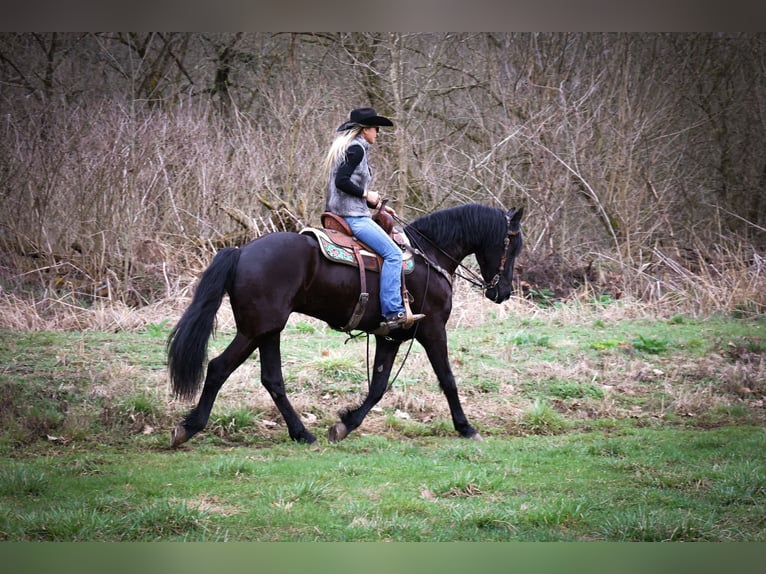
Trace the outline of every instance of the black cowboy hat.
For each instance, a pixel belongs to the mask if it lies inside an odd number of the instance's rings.
[[[374,108],[369,107],[367,108],[359,108],[355,109],[350,112],[350,119],[337,128],[337,132],[344,131],[352,127],[360,125],[365,127],[378,126],[394,126],[391,120],[382,116],[378,116]]]

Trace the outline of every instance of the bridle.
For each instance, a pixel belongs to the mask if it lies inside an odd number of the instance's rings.
[[[437,246],[428,238],[419,233],[418,234],[425,239],[434,247],[457,264],[455,274],[486,291],[497,286],[501,278],[508,260],[512,239],[519,235],[520,230],[512,230],[512,218],[506,212],[506,232],[504,238],[503,251],[496,274],[488,283],[484,279],[457,261]],[[452,277],[450,273],[432,260],[416,246],[412,245],[408,247],[415,253],[421,256],[428,266],[441,274],[452,287]],[[388,389],[393,386],[406,362],[415,339],[414,335],[410,340],[409,347],[403,360],[392,380],[388,383]],[[367,333],[367,372],[368,390],[371,385],[369,362],[369,333]],[[407,223],[397,216],[392,214],[393,219],[407,227]],[[470,277],[461,274],[458,269],[466,270]],[[428,287],[426,282],[426,292]],[[414,327],[417,331],[418,326]]]
[[[501,278],[506,266],[509,254],[512,239],[516,237],[520,232],[520,230],[511,230],[512,221],[509,215],[506,212],[506,233],[504,239],[503,253],[501,257],[498,270],[489,283],[482,281],[482,288],[485,290],[496,287]]]

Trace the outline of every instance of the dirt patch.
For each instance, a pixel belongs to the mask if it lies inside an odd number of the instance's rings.
[[[202,494],[195,498],[182,500],[187,506],[187,507],[206,514],[217,514],[223,516],[231,516],[237,514],[239,510],[229,505],[223,504],[219,497],[215,496],[209,496]]]

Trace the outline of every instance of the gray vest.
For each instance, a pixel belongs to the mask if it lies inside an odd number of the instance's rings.
[[[336,168],[331,172],[327,185],[327,196],[325,210],[344,217],[371,216],[364,198],[354,196],[335,188]],[[348,146],[359,145],[364,149],[363,158],[352,174],[351,181],[366,191],[372,178],[371,170],[368,163],[367,154],[370,144],[359,135]]]

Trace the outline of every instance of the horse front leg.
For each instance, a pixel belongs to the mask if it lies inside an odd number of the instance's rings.
[[[430,362],[438,379],[440,388],[445,396],[449,406],[454,427],[462,437],[482,441],[482,437],[468,421],[462,408],[458,394],[456,382],[449,363],[446,336],[442,338],[422,340],[420,341],[425,349]]]
[[[219,390],[234,370],[244,362],[256,348],[256,343],[249,337],[238,333],[234,339],[220,355],[209,362],[202,392],[197,405],[185,418],[183,422],[175,427],[171,432],[171,447],[177,447],[187,441],[206,426]]]
[[[291,440],[312,444],[317,441],[315,436],[307,430],[300,417],[294,409],[287,397],[284,382],[281,365],[280,334],[276,333],[268,336],[261,340],[259,344],[261,368],[261,381],[285,420]]]
[[[355,429],[359,427],[368,413],[380,400],[386,392],[389,379],[393,364],[401,342],[376,336],[376,348],[372,378],[368,394],[360,406],[355,409],[347,409],[339,412],[340,421],[331,426],[327,435],[328,440],[333,443],[339,442]]]

